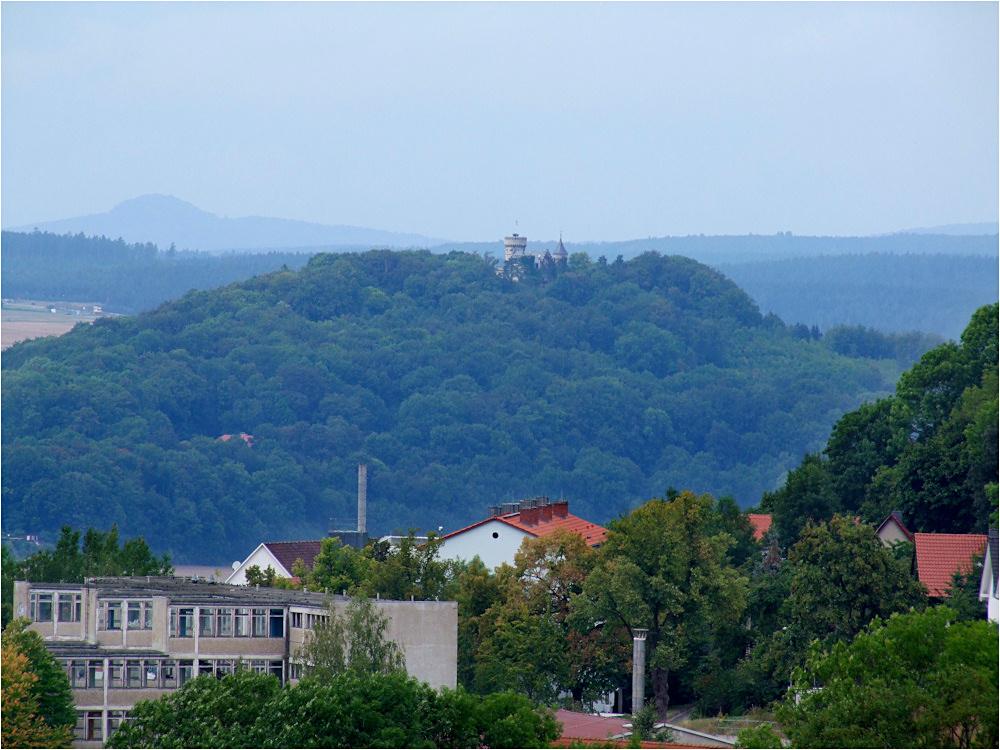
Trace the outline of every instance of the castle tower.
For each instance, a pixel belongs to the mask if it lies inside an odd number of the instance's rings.
[[[520,258],[526,256],[526,250],[527,238],[515,233],[513,235],[504,238],[505,252],[505,261],[509,261],[514,258]]]
[[[552,255],[553,259],[556,263],[567,263],[568,259],[568,254],[563,244],[561,233],[560,234],[559,243]]]

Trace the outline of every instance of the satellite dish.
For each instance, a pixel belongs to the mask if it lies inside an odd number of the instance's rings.
[[[239,568],[242,563],[240,562],[242,561],[237,560],[232,563],[232,570],[235,571]]]

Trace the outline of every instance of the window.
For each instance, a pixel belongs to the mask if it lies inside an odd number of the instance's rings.
[[[85,660],[73,660],[70,664],[69,672],[71,688],[76,689],[85,689],[87,686],[87,680],[88,676],[87,663]]]
[[[178,668],[178,684],[181,686],[193,678],[193,660],[179,660],[177,670]]]
[[[226,675],[230,675],[234,673],[236,668],[236,661],[220,659],[215,661],[215,674],[218,679]]]
[[[150,688],[156,688],[160,686],[159,678],[160,670],[160,665],[159,660],[144,660],[144,667],[145,687]]]
[[[128,614],[127,627],[131,630],[148,630],[152,628],[152,602],[128,602],[127,608]]]
[[[269,628],[269,636],[272,638],[280,638],[284,636],[284,609],[270,609]]]
[[[108,733],[109,737],[117,730],[121,723],[129,718],[127,711],[117,710],[108,710]]]
[[[201,608],[199,612],[199,635],[202,637],[213,637],[215,634],[215,610],[211,608]]]
[[[80,594],[62,593],[58,595],[58,607],[57,614],[59,622],[79,622],[81,618],[82,607]]]
[[[162,688],[170,689],[178,687],[177,668],[175,660],[169,659],[163,661],[161,666],[162,684]]]
[[[76,711],[77,722],[74,728],[73,736],[75,740],[86,740],[86,711]]]
[[[35,622],[48,622],[53,620],[53,594],[49,593],[32,593],[30,596],[31,619]]]
[[[102,603],[100,610],[102,615],[103,625],[99,623],[99,629],[108,630],[120,630],[122,627],[122,607],[123,603],[120,601],[107,601]]]
[[[267,622],[268,610],[255,608],[252,611],[252,628],[251,635],[254,637],[267,637]]]
[[[95,660],[93,659],[89,661],[88,670],[88,688],[102,689],[104,685],[104,665],[103,660]]]
[[[279,682],[283,682],[283,662],[280,660],[273,660],[269,662],[269,670],[270,674],[278,678]]]
[[[124,664],[123,660],[111,660],[109,664],[109,687],[113,689],[120,689],[124,687]]]
[[[235,628],[234,632],[236,637],[247,637],[250,635],[249,622],[249,609],[245,608],[237,608],[235,611]]]
[[[170,637],[185,638],[194,636],[194,608],[171,608],[169,611],[169,625]]]
[[[290,612],[291,623],[291,627],[296,628],[302,628],[303,624],[303,614],[299,612]]]
[[[289,665],[290,667],[290,679],[296,680],[301,679],[302,665],[294,662]]]
[[[231,637],[233,634],[233,609],[217,609],[217,635],[220,637]]]
[[[126,661],[125,676],[125,687],[129,689],[143,688],[143,677],[141,661],[131,659]]]

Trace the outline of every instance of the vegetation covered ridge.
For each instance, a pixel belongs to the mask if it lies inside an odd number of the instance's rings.
[[[845,412],[888,393],[900,370],[921,351],[909,339],[882,337],[877,361],[848,346],[849,358],[831,350],[831,340],[787,327],[775,316],[765,316],[729,279],[691,259],[647,253],[630,261],[594,262],[579,253],[566,266],[511,264],[500,273],[491,259],[460,253],[370,251],[362,254],[316,255],[300,272],[282,270],[212,291],[195,292],[135,317],[104,319],[59,338],[16,344],[3,357],[3,507],[5,530],[38,533],[51,543],[61,526],[118,528],[127,536],[142,535],[175,560],[227,565],[265,539],[320,538],[332,517],[354,516],[356,463],[369,463],[369,530],[384,533],[407,526],[456,528],[481,519],[488,503],[538,494],[562,495],[578,514],[598,523],[674,486],[732,495],[744,506],[756,503],[807,450],[819,450],[833,423]]]

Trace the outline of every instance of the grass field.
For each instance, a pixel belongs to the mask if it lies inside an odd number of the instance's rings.
[[[21,341],[47,336],[56,336],[64,334],[80,323],[91,323],[96,317],[93,312],[94,305],[90,303],[54,303],[50,306],[38,301],[20,300],[4,300],[0,312],[0,348],[5,349]]]

